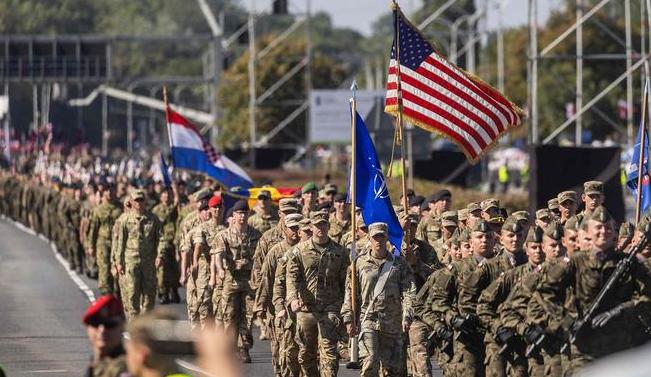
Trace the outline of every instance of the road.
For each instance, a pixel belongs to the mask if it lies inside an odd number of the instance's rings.
[[[82,376],[91,354],[84,327],[80,319],[89,304],[89,296],[99,297],[96,281],[68,272],[55,255],[47,241],[10,221],[1,219],[0,226],[0,362],[9,376]],[[256,341],[251,351],[252,363],[244,366],[244,376],[273,376],[269,341],[258,341],[256,333]],[[187,318],[185,303],[166,306],[183,318]],[[339,376],[355,376],[359,374],[341,366]],[[73,280],[75,278],[88,287],[89,291],[83,292]]]

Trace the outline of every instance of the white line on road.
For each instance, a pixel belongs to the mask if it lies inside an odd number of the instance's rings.
[[[24,226],[23,224],[14,221],[10,219],[3,216],[4,219],[14,224],[16,227],[24,232],[34,236],[37,236],[48,243],[54,255],[57,260],[64,268],[71,279],[86,296],[90,302],[95,302],[95,295],[91,288],[86,284],[74,270],[70,269],[67,262],[61,255],[58,251],[54,243],[50,242],[45,236],[38,234],[33,230]]]
[[[26,371],[26,373],[64,373],[68,372],[68,370],[62,369],[55,369],[51,370],[36,370]]]

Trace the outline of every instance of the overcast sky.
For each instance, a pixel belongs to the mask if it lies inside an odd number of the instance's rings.
[[[366,35],[370,35],[371,25],[380,15],[389,11],[390,0],[311,0],[312,11],[324,11],[330,14],[335,26],[352,28],[361,32]],[[505,26],[515,26],[527,23],[527,0],[505,0],[506,4],[503,17]],[[539,18],[541,23],[545,20],[551,9],[559,9],[562,0],[538,0],[539,6]],[[489,4],[488,24],[491,29],[495,28],[497,24],[497,17],[496,4],[501,0],[487,0]],[[420,6],[422,0],[400,0],[399,4],[407,14]],[[301,12],[305,10],[307,0],[290,0],[290,12]],[[267,10],[271,8],[272,0],[253,0],[257,11]],[[241,0],[247,6],[251,5],[251,0]]]

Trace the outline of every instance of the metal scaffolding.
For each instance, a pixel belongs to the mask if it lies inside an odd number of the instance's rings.
[[[602,0],[590,7],[587,0],[575,0],[575,22],[557,36],[552,42],[540,49],[538,45],[538,0],[528,0],[529,43],[528,70],[528,102],[530,131],[529,138],[531,144],[540,144],[538,89],[539,76],[547,73],[539,70],[539,63],[543,60],[575,59],[575,100],[573,114],[542,140],[543,144],[550,143],[571,125],[575,124],[574,141],[575,145],[581,145],[584,126],[583,118],[587,111],[592,111],[620,132],[620,127],[594,106],[625,80],[626,90],[626,140],[629,145],[633,142],[633,80],[635,72],[645,65],[649,56],[645,52],[647,48],[645,40],[648,33],[651,19],[649,15],[649,0],[638,0],[642,9],[646,8],[648,12],[641,14],[641,44],[639,53],[633,48],[632,35],[631,0],[624,0],[625,35],[623,39],[598,20],[595,15],[612,0]],[[616,60],[625,60],[626,70],[591,99],[584,98],[584,78],[583,69],[585,60],[597,61]],[[583,28],[588,21],[593,23],[602,31],[624,48],[624,54],[611,54],[594,52],[584,53]],[[571,35],[575,35],[575,55],[554,55],[550,52]]]

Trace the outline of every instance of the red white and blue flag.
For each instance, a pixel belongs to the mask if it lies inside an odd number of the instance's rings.
[[[254,183],[245,171],[235,163],[224,155],[218,152],[200,133],[197,128],[182,116],[168,107],[167,115],[173,164],[175,168],[185,169],[203,173],[214,179],[222,185],[229,189],[233,187],[249,188]]]
[[[420,33],[418,29],[409,22],[397,8],[394,12],[395,28],[394,40],[389,67],[385,111],[391,115],[398,116],[401,98],[403,119],[428,131],[439,133],[454,142],[464,153],[471,162],[476,162],[484,151],[505,133],[521,123],[522,111],[495,89],[450,62],[432,47]],[[399,50],[399,67],[396,50],[396,46]]]

